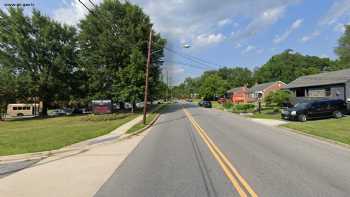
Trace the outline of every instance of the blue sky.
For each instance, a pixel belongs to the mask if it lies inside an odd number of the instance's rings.
[[[237,66],[247,67],[251,69],[262,65],[273,55],[289,48],[304,54],[335,58],[334,49],[337,45],[337,41],[344,31],[344,24],[350,24],[350,0],[322,0],[316,1],[302,0],[185,0],[129,0],[144,9],[146,13],[150,15],[156,30],[169,40],[168,47],[182,53],[198,57],[213,63],[209,68],[217,68],[221,65],[230,67]],[[79,4],[78,0],[58,0],[54,1],[36,0],[26,0],[18,1],[0,0],[2,10],[5,3],[34,3],[35,7],[46,14],[63,23],[74,25],[86,14],[86,10]],[[168,52],[166,56],[166,63],[165,67],[171,75],[173,84],[181,82],[186,76],[198,76],[206,69],[199,69],[184,65],[181,63],[204,67],[199,64]],[[182,44],[191,44],[191,49],[182,48]],[[92,0],[97,4],[102,0]],[[82,1],[89,5],[88,0]],[[28,13],[32,8],[26,8]]]

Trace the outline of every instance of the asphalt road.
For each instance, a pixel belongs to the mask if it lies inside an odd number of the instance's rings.
[[[152,130],[96,194],[97,197],[107,196],[130,197],[156,197],[179,196],[183,197],[196,196],[200,197],[225,196],[307,197],[316,196],[346,197],[350,196],[350,151],[345,148],[281,129],[261,125],[232,114],[208,109],[199,108],[193,105],[185,105],[187,116],[181,105],[173,105],[162,115]]]

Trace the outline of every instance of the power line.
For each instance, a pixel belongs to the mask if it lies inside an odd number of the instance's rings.
[[[183,62],[174,61],[168,60],[164,61],[167,62],[168,62],[177,64],[185,66],[194,68],[204,70],[209,70],[214,68],[205,67],[197,65],[187,63]]]
[[[219,67],[221,67],[221,65],[220,64],[212,63],[208,61],[198,57],[193,56],[179,52],[178,52],[173,49],[172,49],[165,47],[166,50],[184,58],[197,63],[201,64],[217,69],[217,67],[212,66],[215,65]]]

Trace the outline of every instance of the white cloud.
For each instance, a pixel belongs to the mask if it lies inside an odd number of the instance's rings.
[[[250,52],[256,49],[256,47],[252,45],[248,45],[242,52],[242,54],[245,54]]]
[[[230,18],[226,18],[226,19],[221,20],[218,22],[218,26],[221,27],[228,25],[232,23],[232,20]]]
[[[320,32],[316,30],[317,31],[315,31],[309,35],[304,36],[301,38],[301,42],[305,43],[319,36],[320,34]]]
[[[276,44],[278,44],[284,41],[296,30],[302,25],[303,21],[303,19],[297,19],[297,20],[293,22],[291,26],[281,35],[277,35],[273,41]]]
[[[193,42],[195,46],[206,46],[220,43],[224,41],[225,40],[225,36],[223,34],[219,33],[217,34],[202,34],[196,37]]]
[[[345,29],[345,24],[344,24],[339,23],[335,25],[333,29],[335,31],[343,34],[345,32],[346,28]]]
[[[280,7],[275,7],[267,9],[262,12],[252,20],[244,30],[237,33],[235,36],[236,39],[242,39],[250,37],[255,35],[259,32],[266,29],[266,28],[275,23],[282,17],[285,11],[285,6],[278,6]]]
[[[77,0],[72,0],[69,4],[66,0],[62,0],[63,7],[61,7],[53,11],[53,18],[59,22],[64,23],[70,25],[77,25],[81,19],[82,19],[88,14],[88,10]],[[88,8],[92,10],[94,7],[89,1],[90,0],[81,0],[83,4],[85,4]],[[96,1],[92,1],[95,5],[99,4],[103,0],[94,0]]]
[[[346,17],[350,17],[350,0],[342,0],[338,1],[335,1],[331,7],[328,12],[322,19],[319,23],[319,24],[324,25],[332,25],[337,23],[341,18]]]
[[[154,24],[156,31],[160,32],[171,42],[178,42],[182,40],[192,41],[196,39],[198,35],[207,34],[211,32],[217,31],[218,25],[230,25],[236,28],[240,24],[228,21],[238,16],[246,18],[251,21],[246,27],[242,27],[243,31],[239,32],[234,36],[245,38],[253,35],[265,29],[280,19],[284,11],[285,7],[301,0],[262,0],[258,1],[254,0],[220,0],[220,3],[212,0],[166,0],[129,0],[142,7],[146,14],[150,15],[151,19]],[[54,11],[54,18],[62,22],[73,25],[78,23],[79,20],[82,19],[87,12],[85,8],[80,4],[78,0],[72,0],[72,3],[68,6],[63,3],[61,4],[64,6]],[[94,0],[96,5],[103,0]],[[83,2],[89,5],[89,0],[83,0]]]

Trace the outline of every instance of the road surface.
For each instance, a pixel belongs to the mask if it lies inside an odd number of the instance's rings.
[[[115,196],[122,197],[183,197],[196,196],[200,197],[251,196],[284,197],[306,197],[317,196],[346,197],[350,196],[350,151],[345,148],[324,142],[305,136],[293,133],[283,129],[268,127],[229,113],[200,108],[190,104],[180,105],[180,104],[170,106],[160,118],[152,130],[114,173],[95,195],[97,197]]]

